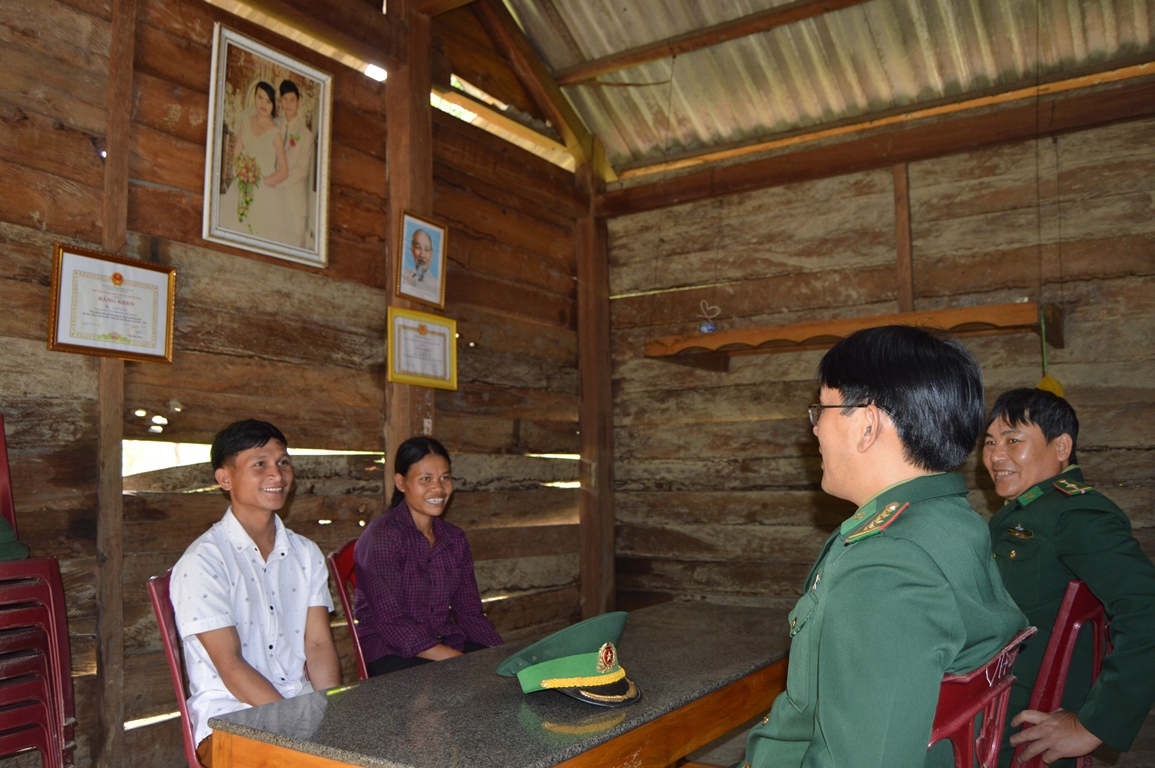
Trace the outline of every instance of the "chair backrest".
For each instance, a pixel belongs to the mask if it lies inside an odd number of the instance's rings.
[[[1072,656],[1081,628],[1090,622],[1093,641],[1092,668],[1092,682],[1099,676],[1104,656],[1110,651],[1109,624],[1104,607],[1086,584],[1080,581],[1070,581],[1066,589],[1036,679],[1028,705],[1029,709],[1052,712],[1060,707]],[[1041,755],[1023,764],[1026,768],[1042,768]],[[1090,768],[1091,758],[1087,756],[1076,761],[1079,768]],[[1015,749],[1015,758],[1027,745],[1021,745]]]
[[[354,550],[357,538],[347,542],[327,557],[330,574],[335,582],[342,607],[347,619],[354,653],[356,670],[359,680],[364,680],[369,677],[358,634],[353,608],[353,601],[350,593],[356,587],[356,576],[354,564]]]
[[[980,768],[992,768],[996,767],[1011,686],[1014,682],[1013,667],[1022,645],[1037,632],[1036,627],[1028,627],[1017,634],[1007,646],[981,667],[969,673],[945,676],[942,683],[929,745],[948,738],[953,748],[956,768],[972,768],[977,760]],[[975,735],[975,721],[981,712],[982,718],[979,734]]]
[[[174,611],[170,597],[170,587],[171,569],[164,574],[150,578],[147,584],[147,588],[159,628],[181,717],[185,754],[191,768],[204,768],[197,755],[195,738],[187,704],[187,693],[181,651],[181,644],[177,630]]]
[[[18,534],[12,490],[4,425],[4,418],[0,413],[0,515],[8,521],[18,538]]]
[[[41,603],[47,620],[40,624],[50,639],[50,657],[53,664],[53,678],[62,723],[69,728],[75,724],[68,626],[62,579],[57,558],[49,557],[0,562],[0,606],[12,599],[22,602]],[[16,628],[19,623],[7,623],[4,628]]]

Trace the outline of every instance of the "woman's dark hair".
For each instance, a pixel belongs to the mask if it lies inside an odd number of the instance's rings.
[[[214,471],[233,461],[240,452],[253,448],[264,446],[270,440],[278,440],[287,448],[288,444],[284,435],[278,428],[270,423],[253,419],[248,419],[232,423],[217,434],[213,440],[210,451],[211,464]]]
[[[277,103],[276,92],[272,85],[264,81],[259,81],[255,87],[254,94],[256,89],[259,89],[265,91],[272,105],[271,117],[275,118],[277,115]]]
[[[987,428],[1000,417],[1011,427],[1017,427],[1022,424],[1033,424],[1039,427],[1048,443],[1063,434],[1068,434],[1072,440],[1069,464],[1077,464],[1076,447],[1079,425],[1075,411],[1068,401],[1048,391],[1031,388],[1017,388],[1003,393],[996,399],[987,421]]]
[[[955,336],[925,327],[892,325],[859,330],[837,343],[820,361],[817,378],[820,385],[840,391],[845,406],[873,404],[888,414],[894,423],[908,461],[923,469],[935,472],[951,471],[961,465],[974,447],[982,431],[985,407],[981,369],[974,355]]]
[[[423,436],[414,436],[404,441],[399,447],[396,454],[394,465],[394,472],[405,477],[412,466],[431,454],[439,456],[451,463],[449,454],[439,441],[431,437]],[[404,500],[404,492],[395,487],[389,507],[395,507]]]

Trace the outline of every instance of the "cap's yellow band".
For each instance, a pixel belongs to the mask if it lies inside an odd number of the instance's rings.
[[[625,677],[625,670],[620,667],[615,671],[604,675],[563,678],[543,679],[540,683],[540,687],[544,689],[577,687],[606,685],[617,681]]]

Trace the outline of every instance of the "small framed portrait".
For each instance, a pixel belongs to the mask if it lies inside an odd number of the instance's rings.
[[[393,307],[388,307],[388,360],[387,381],[450,390],[457,390],[456,321],[436,315]]]
[[[172,363],[172,357],[175,284],[176,269],[150,263],[56,243],[54,247],[54,255],[48,338],[48,349],[148,362]]]
[[[445,300],[446,246],[448,228],[404,211],[398,248],[398,272],[396,282],[396,295],[440,308],[444,307]]]
[[[207,240],[313,266],[326,267],[331,97],[331,76],[217,23],[215,27],[207,139],[203,236]]]

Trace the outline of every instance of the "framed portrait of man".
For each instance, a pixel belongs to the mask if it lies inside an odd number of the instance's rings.
[[[314,266],[327,265],[327,224],[332,76],[218,23],[215,28],[207,139],[203,236],[206,240]]]
[[[444,308],[447,228],[429,220],[403,212],[398,252],[398,272],[396,282],[396,295],[440,308]]]

